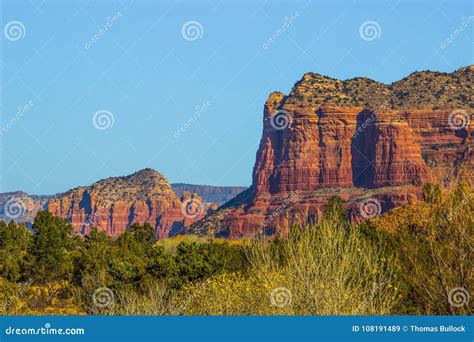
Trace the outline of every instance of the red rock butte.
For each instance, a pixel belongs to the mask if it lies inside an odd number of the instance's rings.
[[[473,132],[469,125],[473,110],[472,87],[474,76],[474,66],[467,66],[452,73],[416,72],[401,80],[388,85],[363,78],[342,81],[311,73],[306,74],[294,86],[289,95],[274,91],[265,103],[263,113],[263,132],[252,175],[252,186],[212,214],[186,228],[184,232],[239,238],[262,232],[273,234],[282,231],[293,221],[319,220],[328,198],[336,194],[345,200],[353,220],[361,220],[359,201],[369,198],[376,200],[382,212],[418,200],[421,194],[421,185],[430,180],[432,168],[440,166],[453,170],[463,166],[472,172]]]
[[[186,226],[202,218],[207,212],[207,208],[202,199],[196,194],[185,192],[178,198],[168,181],[163,175],[151,169],[145,169],[128,176],[122,177],[114,177],[99,181],[89,186],[72,189],[58,197],[50,200],[48,204],[48,210],[54,215],[66,218],[73,226],[76,233],[85,234],[89,231],[91,227],[96,227],[110,235],[117,236],[124,232],[127,227],[134,223],[141,223],[148,222],[155,228],[158,238],[164,238],[178,233]]]

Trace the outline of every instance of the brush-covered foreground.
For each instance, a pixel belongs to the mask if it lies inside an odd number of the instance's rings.
[[[442,189],[433,183],[424,185],[424,201],[397,209],[358,225],[349,223],[344,216],[341,199],[331,200],[326,208],[325,220],[317,224],[303,224],[291,227],[289,237],[272,239],[264,238],[230,243],[225,241],[184,236],[157,242],[153,230],[149,225],[135,224],[117,239],[113,240],[94,229],[83,239],[73,234],[69,223],[46,212],[37,215],[31,232],[22,224],[0,222],[0,314],[34,314],[175,315],[312,315],[473,314],[473,306],[465,297],[473,287],[474,192],[470,182],[458,181],[454,187]],[[453,289],[463,289],[461,293],[453,293]]]

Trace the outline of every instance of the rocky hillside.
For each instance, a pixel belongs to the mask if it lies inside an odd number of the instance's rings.
[[[236,238],[264,231],[274,233],[286,227],[289,221],[318,220],[329,197],[336,194],[346,200],[353,219],[357,220],[417,200],[420,195],[420,186],[431,178],[431,167],[435,165],[453,169],[462,165],[473,171],[473,129],[469,124],[473,113],[472,89],[474,68],[469,65],[450,74],[433,72],[416,72],[397,82],[387,85],[363,78],[342,81],[308,72],[294,86],[289,95],[278,92],[271,93],[263,109],[263,132],[255,163],[251,188],[204,220],[186,228],[187,233],[211,234]],[[363,212],[368,207],[371,213]]]
[[[180,198],[184,192],[196,193],[203,198],[204,201],[221,205],[227,202],[248,188],[244,187],[222,186],[195,185],[191,184],[179,183],[170,184],[172,188]]]
[[[203,205],[196,209],[204,211],[197,215],[185,215],[181,218],[179,214],[174,213],[179,222],[174,224],[175,229],[172,233],[202,217],[204,213],[215,209],[246,189],[245,187],[195,185],[179,183],[170,185],[164,176],[151,169],[145,169],[129,176],[123,177],[113,177],[99,181],[89,186],[75,188],[62,194],[37,196],[19,192],[0,193],[0,220],[7,221],[23,222],[30,228],[38,211],[48,210],[48,204],[52,213],[68,218],[79,233],[87,232],[91,225],[98,225],[112,234],[119,234],[114,230],[121,231],[132,222],[140,222],[144,219],[149,222],[157,217],[136,212],[141,203],[146,202],[149,207],[149,200],[156,198],[161,198],[171,203],[176,202],[176,197],[180,201],[179,210],[186,203],[192,206],[199,203]],[[130,204],[129,208],[118,208],[124,203]],[[157,230],[161,230],[163,221],[156,225]],[[124,213],[119,214],[120,210],[128,213],[125,218]],[[168,212],[160,220],[166,220]],[[129,213],[133,207],[133,218]]]
[[[452,108],[463,109],[474,108],[473,90],[474,78],[474,66],[466,66],[452,73],[445,73],[429,71],[415,72],[403,79],[388,85],[366,78],[360,77],[343,81],[313,73],[306,73],[301,80],[295,84],[286,101],[288,104],[292,103],[303,108],[313,104],[318,106],[327,105],[342,107],[357,107],[395,109],[448,109]]]
[[[72,224],[78,233],[85,234],[93,226],[97,227],[111,235],[119,235],[134,222],[142,223],[147,222],[155,227],[158,237],[162,238],[180,232],[182,228],[201,218],[206,214],[207,208],[201,197],[197,195],[184,192],[181,200],[175,193],[165,177],[152,169],[144,169],[128,176],[120,177],[114,177],[98,181],[87,187],[77,187],[48,202],[48,210],[54,215],[67,218]]]
[[[7,222],[12,220],[15,222],[24,222],[29,228],[31,225],[37,212],[45,209],[48,201],[57,195],[46,196],[29,195],[20,191],[15,192],[0,193],[0,220]]]

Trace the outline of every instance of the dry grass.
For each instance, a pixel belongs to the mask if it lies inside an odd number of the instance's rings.
[[[290,234],[288,240],[276,244],[254,241],[247,245],[247,253],[251,268],[247,275],[235,274],[217,276],[202,284],[197,284],[185,290],[191,295],[191,300],[186,299],[186,314],[237,315],[260,314],[314,315],[385,314],[389,314],[399,299],[399,286],[392,271],[395,267],[391,260],[387,260],[380,246],[369,242],[356,227],[336,222],[326,221],[316,226],[307,226],[303,229],[296,228]]]
[[[230,245],[240,245],[246,240],[231,240],[223,238],[213,238],[195,235],[188,234],[186,235],[179,235],[157,241],[156,244],[165,248],[165,251],[174,254],[178,245],[183,242],[184,243],[210,243],[208,242],[217,243],[226,243]]]

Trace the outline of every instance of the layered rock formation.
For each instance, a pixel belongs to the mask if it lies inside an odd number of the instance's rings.
[[[7,222],[12,220],[16,223],[23,222],[27,227],[31,227],[32,224],[37,212],[45,209],[48,201],[57,195],[48,196],[34,195],[29,195],[25,192],[17,191],[16,192],[0,193],[0,220]]]
[[[180,232],[182,228],[203,217],[208,212],[205,204],[199,196],[187,193],[180,199],[172,189],[166,178],[154,170],[145,169],[131,175],[123,177],[114,177],[99,181],[89,186],[75,188],[48,202],[48,210],[54,215],[66,218],[70,221],[77,233],[84,234],[93,226],[112,235],[116,236],[124,232],[127,227],[136,222],[142,224],[146,221],[155,227],[158,238],[163,238]]]
[[[48,210],[48,201],[57,198],[63,197],[65,194],[45,195],[30,195],[21,191],[0,193],[0,219],[8,223],[11,219],[15,222],[23,222],[27,227],[31,227],[38,211]],[[179,183],[171,184],[172,189],[183,203],[183,198],[197,194],[202,202],[209,211],[213,211],[220,205],[228,201],[243,191],[247,189],[243,187],[225,186],[214,186],[198,185]],[[153,172],[150,172],[151,177],[153,177]],[[53,206],[57,203],[53,201]],[[80,225],[79,221],[75,223]]]
[[[188,232],[219,235],[236,238],[264,231],[272,233],[287,225],[288,220],[319,220],[328,197],[337,195],[345,199],[354,221],[361,218],[360,202],[365,199],[373,201],[371,210],[382,212],[417,199],[420,195],[420,185],[430,179],[430,165],[436,164],[452,168],[464,165],[472,170],[473,131],[469,126],[473,108],[472,93],[473,67],[469,66],[452,73],[417,72],[400,81],[387,85],[363,78],[342,81],[312,73],[305,74],[287,96],[280,92],[273,92],[264,105],[263,133],[254,168],[251,188],[207,218],[189,227]]]

